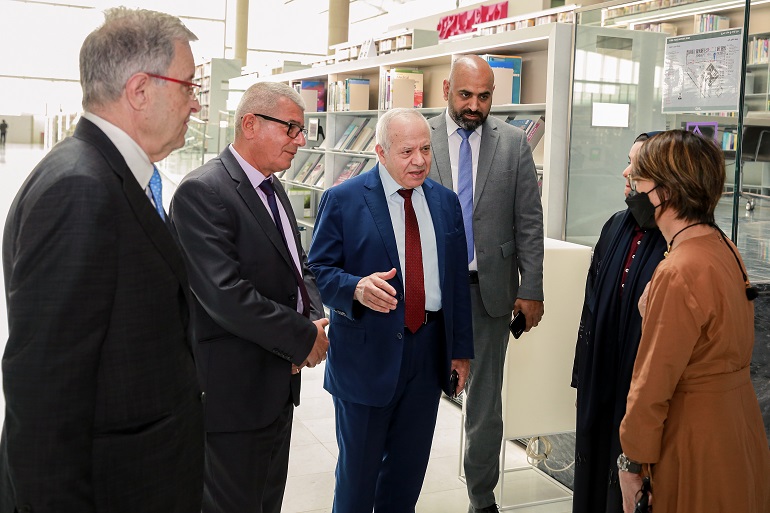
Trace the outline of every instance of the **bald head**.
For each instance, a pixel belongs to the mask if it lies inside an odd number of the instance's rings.
[[[448,101],[448,112],[457,125],[467,130],[474,130],[486,120],[491,108],[494,85],[494,74],[488,63],[477,55],[464,55],[457,58],[452,65],[449,78],[443,82],[444,99]]]

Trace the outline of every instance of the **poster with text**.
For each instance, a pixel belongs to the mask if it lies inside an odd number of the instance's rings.
[[[739,103],[741,62],[742,54],[742,29],[730,29],[718,31],[668,38],[666,42],[664,64],[662,113],[676,113],[737,111]]]

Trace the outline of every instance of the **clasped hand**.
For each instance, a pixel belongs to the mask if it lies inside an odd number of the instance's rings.
[[[386,280],[394,278],[396,274],[396,269],[392,268],[389,272],[377,272],[363,278],[358,283],[355,289],[354,295],[354,299],[364,306],[380,313],[387,313],[390,311],[395,310],[397,306],[396,291]]]
[[[302,368],[307,367],[312,368],[326,359],[329,341],[324,328],[329,324],[329,319],[323,318],[312,322],[315,324],[317,331],[316,338],[313,346],[305,361],[299,366],[292,364],[292,374],[298,374]]]

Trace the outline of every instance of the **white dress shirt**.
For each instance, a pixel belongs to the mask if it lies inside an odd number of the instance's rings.
[[[439,277],[437,249],[435,231],[430,212],[422,186],[413,188],[412,203],[417,219],[419,229],[422,255],[425,296],[425,309],[429,311],[437,311],[441,309],[442,305]],[[380,162],[379,167],[379,173],[383,186],[394,231],[397,246],[402,278],[406,281],[405,262],[405,256],[406,250],[404,198],[399,195],[398,191],[403,188],[393,179]]]
[[[145,152],[127,133],[115,125],[91,112],[85,112],[82,117],[94,123],[110,140],[115,145],[119,152],[126,162],[131,172],[153,205],[155,206],[154,200],[149,188],[149,182],[152,176],[154,170],[154,166]]]

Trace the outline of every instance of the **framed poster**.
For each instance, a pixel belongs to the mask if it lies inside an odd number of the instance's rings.
[[[662,113],[681,113],[725,111],[738,112],[741,79],[742,37],[743,30],[740,28],[668,38],[666,40],[664,63]]]

